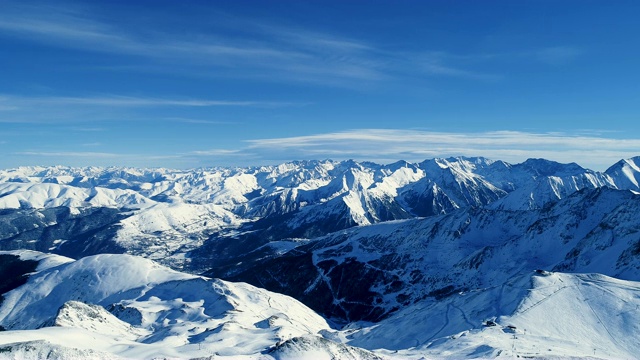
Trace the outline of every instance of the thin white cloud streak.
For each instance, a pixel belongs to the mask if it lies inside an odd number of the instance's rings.
[[[36,6],[23,4],[13,7],[6,3],[7,7],[0,8],[4,15],[0,16],[0,30],[38,39],[56,40],[61,42],[68,47],[90,47],[97,50],[101,48],[104,50],[111,47],[127,47],[134,49],[129,45],[134,45],[125,36],[116,34],[112,28],[86,18],[80,14],[68,10],[63,11],[60,7],[53,7],[42,4]]]
[[[295,137],[249,140],[247,147],[233,152],[234,157],[242,154],[263,160],[282,161],[305,159],[321,159],[330,158],[338,160],[353,158],[354,159],[381,162],[393,162],[398,160],[421,161],[427,158],[457,156],[480,156],[512,163],[518,163],[530,158],[544,158],[561,162],[577,162],[583,166],[597,170],[603,170],[621,159],[640,155],[640,139],[621,139],[589,135],[572,135],[560,133],[533,133],[514,131],[500,131],[476,133],[435,132],[412,130],[361,129],[347,131]],[[225,157],[224,152],[212,152],[212,156]],[[207,156],[206,152],[193,154]]]
[[[241,101],[206,99],[182,99],[122,96],[112,95],[93,97],[30,97],[5,95],[0,97],[0,123],[77,123],[91,121],[110,121],[114,119],[150,120],[150,115],[140,114],[139,109],[154,109],[159,108],[188,109],[222,107],[253,108],[271,109],[285,107],[302,107],[310,103],[303,103],[268,101]],[[101,131],[97,129],[91,130],[75,127],[75,131]],[[170,120],[174,121],[195,123],[199,121],[177,120]]]
[[[33,160],[42,159],[44,163],[50,163],[50,159],[55,158],[57,162],[86,166],[99,164],[106,165],[155,167],[242,166],[274,164],[295,160],[320,159],[371,161],[382,163],[391,163],[400,160],[419,162],[429,158],[459,156],[480,156],[512,163],[519,163],[529,158],[542,158],[567,163],[575,162],[587,168],[602,171],[620,160],[640,155],[640,139],[618,139],[609,137],[588,135],[572,135],[560,133],[534,133],[510,131],[471,133],[438,132],[414,130],[361,129],[348,131],[305,136],[249,140],[246,147],[235,149],[218,149],[198,150],[172,154],[162,154],[159,148],[156,154],[120,154],[104,152],[47,151],[33,151],[13,152],[13,156],[29,157]]]
[[[82,132],[103,132],[107,130],[105,128],[93,127],[71,127],[70,129],[71,131]]]
[[[295,27],[285,27],[248,19],[235,19],[227,22],[226,30],[221,24],[214,34],[202,34],[188,27],[193,32],[184,37],[178,37],[170,31],[162,29],[162,23],[153,24],[153,33],[130,24],[128,28],[98,21],[90,8],[74,9],[68,6],[62,11],[59,6],[14,4],[0,7],[0,33],[7,34],[62,47],[134,56],[152,60],[162,69],[175,72],[175,63],[179,62],[181,68],[199,74],[203,72],[221,75],[219,69],[224,67],[226,75],[246,76],[275,81],[299,81],[334,86],[352,86],[359,81],[373,82],[397,77],[434,76],[459,77],[480,80],[493,80],[498,76],[461,68],[452,64],[457,59],[442,52],[403,52],[393,51],[361,41]],[[234,36],[233,42],[222,40],[228,30],[233,32],[242,31],[244,35]]]
[[[122,167],[184,169],[203,167],[201,163],[193,159],[188,159],[179,155],[147,155],[125,154],[112,154],[115,156],[91,156],[70,152],[67,156],[65,152],[57,154],[52,151],[51,156],[39,156],[20,153],[14,153],[3,155],[3,164],[4,168],[13,168],[23,166],[55,166],[60,165],[64,166],[81,167],[95,166],[104,167]]]
[[[210,120],[202,119],[197,119],[177,117],[169,117],[167,118],[163,118],[163,120],[175,122],[186,123],[190,124],[213,125],[237,125],[239,122],[227,121]]]
[[[578,135],[574,136],[557,133],[531,133],[516,131],[500,131],[477,133],[459,133],[377,129],[363,129],[315,135],[284,138],[249,140],[252,148],[265,148],[276,147],[280,148],[325,146],[333,143],[348,144],[396,144],[403,147],[410,146],[411,148],[438,145],[461,145],[486,147],[491,148],[505,146],[513,146],[542,147],[590,149],[596,146],[618,149],[640,149],[640,139],[618,139]]]
[[[345,40],[325,38],[321,41],[308,38],[306,44],[324,43],[320,48],[301,45],[303,41],[291,41],[288,37],[276,32],[253,33],[251,37],[235,38],[233,44],[220,39],[223,37],[198,34],[199,41],[186,40],[176,37],[166,32],[159,31],[153,36],[132,29],[128,31],[92,19],[92,14],[86,11],[61,10],[56,7],[47,7],[46,11],[34,6],[19,5],[3,9],[0,13],[0,31],[25,38],[69,48],[137,56],[167,62],[180,61],[181,66],[223,67],[231,70],[241,68],[244,73],[246,68],[261,69],[260,74],[269,74],[263,70],[279,71],[277,76],[298,74],[304,79],[322,81],[327,75],[365,80],[369,77],[379,78],[379,70],[365,64],[358,56],[329,52],[345,48],[350,42]],[[358,46],[355,42],[349,47],[363,49],[367,46]]]
[[[93,158],[114,158],[121,157],[121,154],[101,152],[64,152],[66,151],[58,152],[51,152],[29,151],[22,152],[16,152],[12,154],[19,155],[29,156],[46,157],[58,157],[63,158],[70,157]]]
[[[161,106],[182,107],[206,107],[227,106],[250,107],[271,107],[292,106],[303,105],[294,103],[286,102],[248,101],[240,101],[197,99],[173,99],[118,96],[92,97],[17,97],[7,95],[0,98],[0,105],[4,102],[12,105],[10,111],[18,110],[24,107],[29,107],[41,105],[64,106],[68,105],[91,106],[126,107],[157,107]]]
[[[543,63],[550,65],[563,65],[571,62],[578,57],[584,54],[585,51],[583,49],[572,46],[555,46],[537,50],[533,52],[533,54],[537,60]]]
[[[212,149],[208,150],[203,150],[193,151],[186,155],[207,156],[246,156],[246,154],[241,150],[216,149]]]
[[[517,51],[486,53],[464,54],[465,55],[446,53],[448,52],[431,52],[432,57],[442,59],[454,59],[463,61],[474,62],[497,60],[505,60],[523,59],[545,63],[551,65],[556,65],[569,62],[583,55],[587,52],[585,48],[571,45],[556,45],[552,46],[534,48]]]
[[[12,19],[0,18],[0,29],[40,41],[53,41],[59,46],[101,52],[126,54],[146,57],[167,58],[201,58],[208,57],[207,61],[220,61],[210,56],[220,56],[228,59],[259,58],[281,59],[301,57],[305,55],[264,47],[244,47],[221,43],[193,42],[176,40],[162,41],[158,39],[139,39],[131,34],[120,33],[112,27],[89,19],[86,14],[55,14],[55,9],[53,14],[15,14]],[[39,19],[32,19],[31,16],[37,16]]]
[[[181,154],[143,154],[121,153],[97,152],[69,151],[22,151],[20,152],[15,152],[4,155],[5,160],[13,164],[13,166],[36,165],[96,166],[127,166],[141,168],[152,168],[169,167],[173,168],[196,167],[198,163],[186,158]]]

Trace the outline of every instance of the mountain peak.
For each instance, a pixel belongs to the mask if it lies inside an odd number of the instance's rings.
[[[608,168],[604,173],[610,176],[620,189],[640,190],[640,156],[627,159],[622,159],[615,164]]]
[[[530,158],[522,163],[514,165],[516,167],[522,168],[526,171],[538,176],[556,176],[571,175],[585,172],[585,169],[574,162],[565,164],[550,160],[538,158]]]

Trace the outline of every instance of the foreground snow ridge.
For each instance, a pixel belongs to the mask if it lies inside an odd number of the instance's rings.
[[[640,284],[595,274],[568,274],[540,271],[511,280],[499,287],[480,289],[457,294],[440,301],[426,300],[403,309],[379,323],[354,323],[340,330],[333,328],[321,317],[295,299],[241,283],[234,283],[181,273],[136,256],[124,255],[100,255],[74,260],[28,251],[2,252],[26,260],[36,260],[45,264],[29,276],[25,284],[5,294],[0,310],[0,324],[7,330],[0,333],[0,357],[20,359],[158,359],[225,358],[266,359],[443,359],[466,359],[499,357],[560,358],[573,356],[579,358],[633,359],[640,351],[636,336],[640,331]]]
[[[0,333],[1,348],[17,357],[40,359],[46,347],[66,357],[102,356],[132,358],[191,358],[215,355],[230,356],[258,354],[277,344],[299,336],[315,335],[330,328],[325,320],[294,299],[240,283],[232,283],[177,272],[140,257],[125,255],[96,255],[42,270],[31,276],[26,284],[6,294],[0,310],[0,322],[7,331]],[[29,349],[38,349],[29,356]]]

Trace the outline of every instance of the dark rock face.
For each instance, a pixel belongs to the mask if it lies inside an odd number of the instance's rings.
[[[30,260],[21,260],[19,256],[7,254],[0,254],[0,305],[4,299],[3,293],[4,294],[26,283],[28,279],[28,274],[34,272],[38,265],[38,261]]]
[[[121,304],[111,304],[105,309],[108,311],[119,319],[128,323],[132,325],[137,326],[141,325],[143,320],[142,314],[136,308],[130,307],[126,307]]]
[[[424,217],[448,213],[455,210],[458,206],[458,205],[434,184],[434,185],[421,192],[411,189],[407,190],[403,195],[406,202],[414,214]]]
[[[442,299],[462,291],[497,286],[507,277],[534,271],[541,268],[577,272],[596,272],[631,280],[638,278],[640,266],[640,242],[637,235],[640,231],[640,221],[635,214],[640,210],[640,196],[624,191],[602,188],[582,190],[543,209],[522,211],[512,211],[477,208],[460,209],[447,215],[348,229],[321,237],[282,254],[266,254],[258,260],[246,258],[241,264],[213,268],[206,274],[235,281],[242,281],[295,297],[320,313],[339,321],[379,321],[402,307],[429,298]]]
[[[232,174],[245,174],[251,181],[230,186],[230,205],[224,209],[232,220],[211,226],[201,219],[193,221],[203,225],[196,230],[185,230],[184,224],[192,220],[167,225],[174,233],[163,237],[162,230],[145,233],[149,243],[130,238],[126,250],[114,241],[120,221],[136,211],[104,207],[31,209],[0,210],[0,249],[32,249],[76,258],[101,253],[144,253],[145,247],[160,247],[169,258],[174,255],[186,261],[182,270],[235,281],[243,281],[297,298],[324,315],[339,320],[380,320],[399,308],[427,298],[439,299],[466,289],[495,285],[493,278],[541,268],[571,271],[594,270],[593,264],[612,262],[610,275],[624,277],[640,267],[640,249],[637,195],[612,189],[620,186],[604,174],[592,172],[573,164],[563,164],[537,159],[514,165],[477,158],[431,159],[419,164],[400,163],[385,165],[352,162],[311,162],[286,164],[287,171],[268,169],[238,169],[216,174],[225,181]],[[133,175],[121,170],[69,184],[84,187],[125,188],[159,202],[223,206],[216,202],[218,188],[207,185],[209,174],[205,171],[167,180],[166,190],[150,191],[147,182],[166,181],[162,174]],[[615,175],[622,178],[630,162],[619,163]],[[530,197],[535,199],[530,206],[519,206]],[[630,187],[633,179],[627,178],[625,183]],[[146,222],[159,221],[154,216]]]
[[[375,305],[381,302],[377,293],[370,289],[371,284],[386,280],[387,274],[371,269],[354,259],[349,259],[340,263],[334,260],[326,260],[317,264],[313,263],[312,254],[301,249],[297,249],[281,257],[270,259],[262,262],[254,268],[226,277],[230,280],[247,282],[294,297],[313,309],[335,320],[343,321],[362,320],[375,321],[381,319],[385,313],[385,309]]]
[[[119,210],[111,208],[87,208],[79,210],[79,214],[72,214],[69,208],[65,207],[55,207],[57,208],[35,209],[5,210],[0,213],[0,250],[7,250],[26,249],[54,253],[75,258],[102,253],[122,253],[126,250],[113,243],[113,237],[117,229],[115,224],[125,217]]]
[[[331,290],[325,282],[321,280],[322,273],[314,266],[311,253],[302,249],[296,249],[280,257],[272,257],[258,261],[245,271],[236,272],[232,269],[216,269],[208,271],[205,275],[223,278],[232,281],[240,281],[255,284],[268,290],[275,291],[294,297],[313,309],[334,318],[343,319],[346,315],[345,310],[333,304],[333,296]]]
[[[297,212],[263,218],[234,230],[232,235],[224,231],[218,232],[209,237],[202,246],[190,253],[191,260],[190,267],[191,272],[201,272],[206,271],[210,274],[229,274],[241,271],[245,265],[249,266],[257,260],[275,255],[274,250],[267,245],[271,242],[293,239],[308,239],[356,226],[351,217],[344,213],[348,211],[345,206],[340,213],[316,214],[314,218],[308,218],[297,226],[290,224],[302,216]]]

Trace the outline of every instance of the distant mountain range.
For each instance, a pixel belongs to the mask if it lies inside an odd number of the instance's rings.
[[[399,162],[388,165],[350,161],[300,161],[275,166],[186,170],[115,168],[24,167],[0,171],[0,251],[0,267],[12,276],[0,286],[4,301],[0,307],[0,324],[20,338],[23,330],[39,328],[6,349],[13,354],[26,354],[29,349],[57,349],[73,356],[173,357],[183,353],[193,358],[214,355],[290,358],[314,353],[347,358],[424,357],[480,358],[504,355],[632,358],[640,349],[628,334],[638,334],[640,295],[640,176],[640,157],[620,161],[603,172],[537,158],[516,165],[482,158],[430,159],[420,163]],[[101,334],[101,345],[91,349],[55,339],[59,330]],[[256,318],[234,318],[235,306],[251,308]],[[241,346],[231,344],[248,335],[256,340]],[[284,299],[278,308],[259,296]],[[115,351],[125,340],[130,342],[131,351]],[[0,345],[12,339],[9,332],[0,333]],[[227,346],[235,346],[235,352],[224,353]]]

